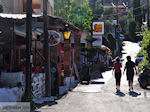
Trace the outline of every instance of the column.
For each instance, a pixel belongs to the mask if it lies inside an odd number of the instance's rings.
[[[64,76],[66,77],[70,77],[71,71],[71,46],[70,41],[71,40],[67,39],[68,40],[64,39]]]

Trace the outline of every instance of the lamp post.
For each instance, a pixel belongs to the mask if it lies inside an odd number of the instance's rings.
[[[70,55],[71,51],[71,47],[70,40],[71,31],[68,27],[68,25],[65,25],[65,29],[63,33],[64,37],[64,73],[65,77],[69,77],[71,73],[71,53]]]

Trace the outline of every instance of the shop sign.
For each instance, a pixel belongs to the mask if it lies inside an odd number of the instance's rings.
[[[96,38],[97,40],[93,42],[93,46],[101,46],[102,44],[102,36],[100,35],[93,35],[93,38]]]
[[[61,39],[61,36],[58,32],[51,30],[48,31],[49,35],[49,44],[50,46],[54,46],[59,44]]]
[[[104,22],[93,22],[93,35],[103,35],[104,33]]]

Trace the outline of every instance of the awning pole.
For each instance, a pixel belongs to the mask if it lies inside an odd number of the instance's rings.
[[[27,6],[26,11],[27,11],[26,26],[26,82],[25,95],[25,99],[27,102],[31,102],[32,98],[31,100],[31,73],[32,75],[31,69],[31,65],[30,61],[31,62],[30,58],[31,54],[32,38],[32,0],[27,0]]]
[[[43,0],[43,11],[44,25],[44,48],[45,52],[44,50],[45,54],[44,52],[45,58],[45,76],[46,74],[45,79],[45,93],[46,91],[45,95],[46,97],[50,97],[51,95],[51,82],[50,67],[50,50],[48,38],[48,23],[47,10],[47,6],[48,0]]]

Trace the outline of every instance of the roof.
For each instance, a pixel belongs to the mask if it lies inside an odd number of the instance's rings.
[[[60,26],[59,29],[61,27],[62,29],[64,25],[65,27],[65,24],[68,24],[69,28],[75,30],[73,31],[77,31],[77,32],[81,30],[77,27],[64,20],[61,18],[53,16],[48,16],[50,24],[51,25],[55,26],[56,28],[56,25]],[[6,19],[17,20],[25,20],[26,16],[26,14],[12,14],[0,13],[0,18]],[[32,17],[35,18],[41,18],[42,20],[43,21],[42,17],[43,19],[43,17],[42,13],[41,15],[38,15],[32,14]]]
[[[26,14],[12,14],[0,13],[0,18],[11,19],[25,19],[26,18]],[[37,15],[33,14],[32,17],[36,18],[37,17],[41,17],[43,15]]]
[[[118,3],[118,8],[126,8],[126,7],[125,3]],[[116,7],[116,4],[113,3],[113,7]]]
[[[103,6],[106,8],[112,7],[116,7],[116,4],[114,3],[105,3]],[[126,7],[125,3],[118,3],[118,8],[126,8]]]

